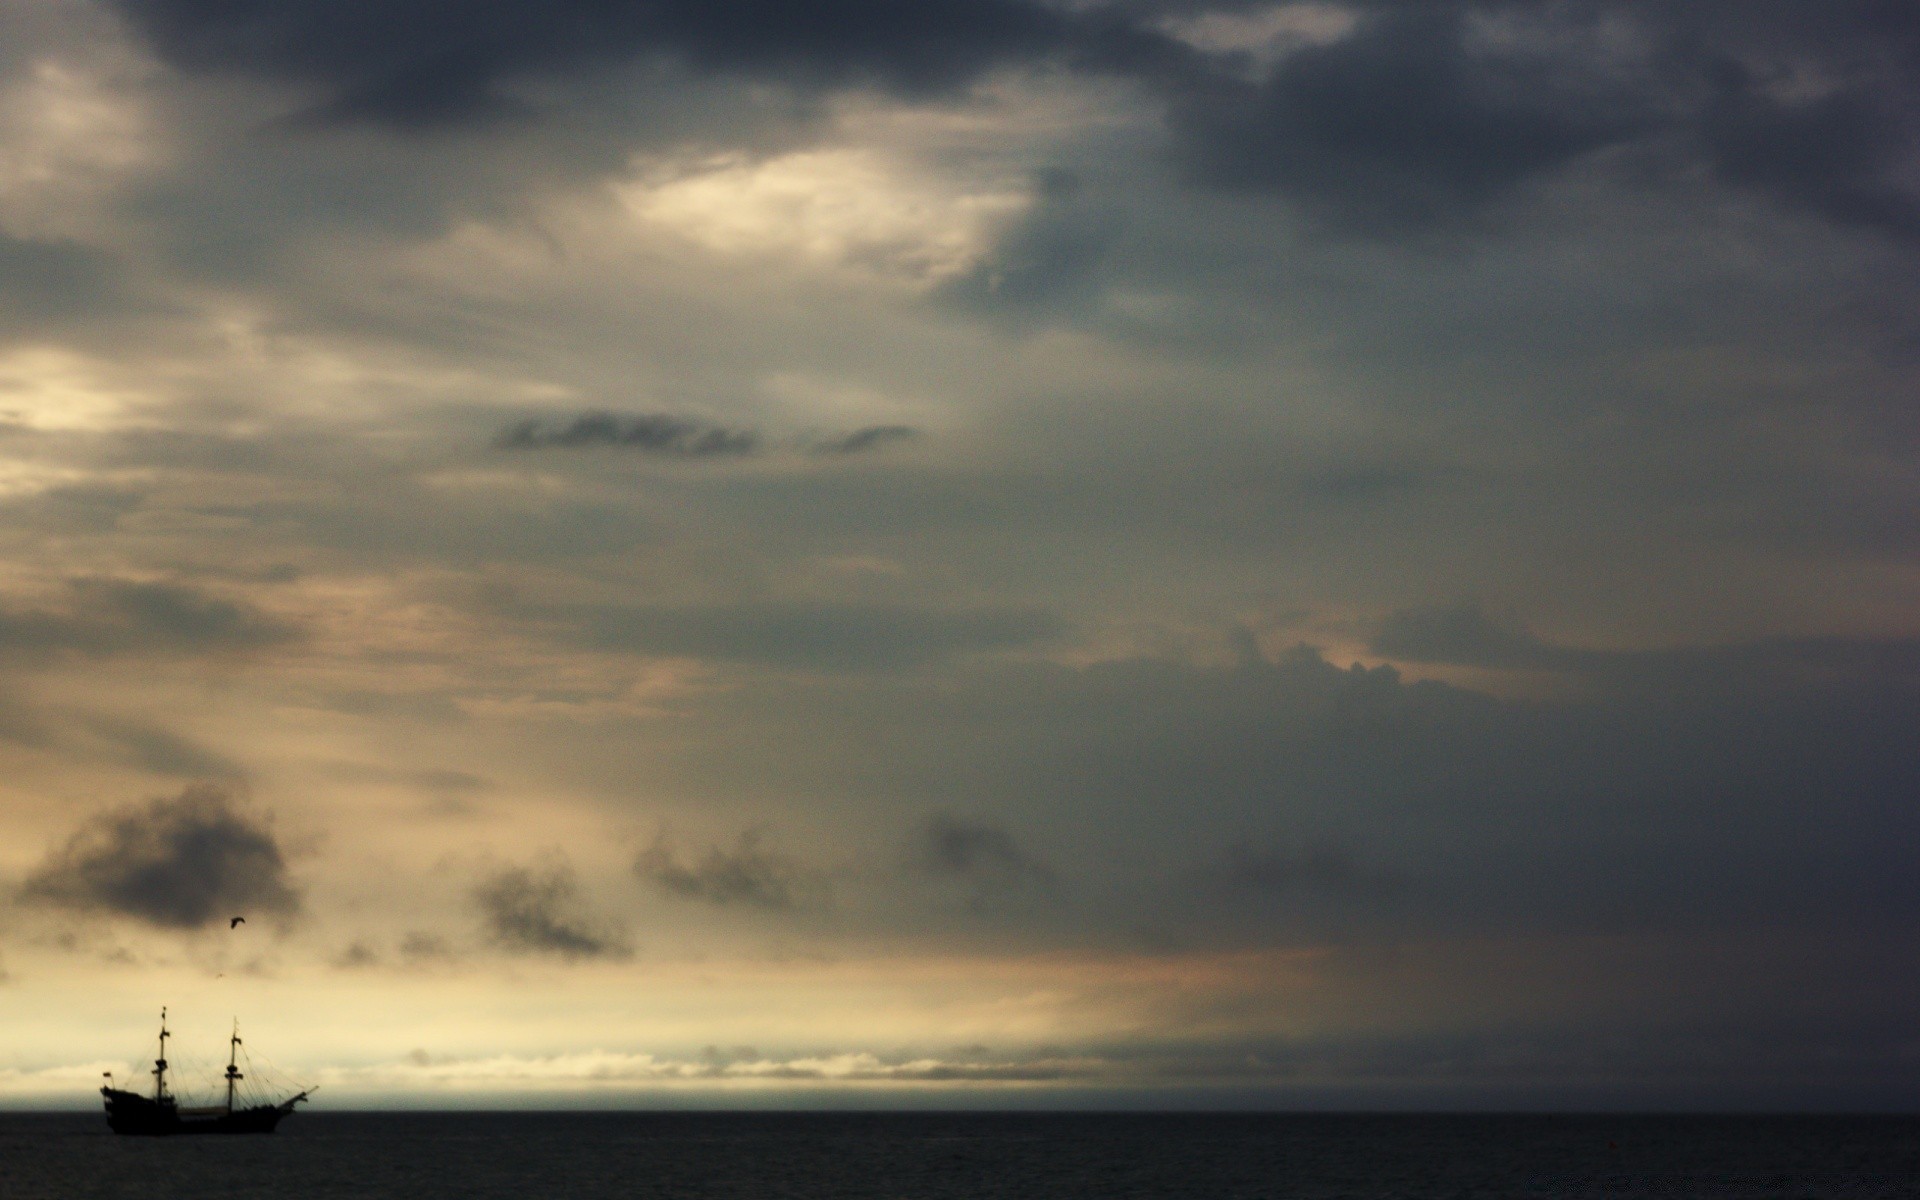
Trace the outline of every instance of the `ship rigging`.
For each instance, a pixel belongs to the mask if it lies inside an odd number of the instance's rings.
[[[171,1037],[163,1007],[156,1059],[152,1071],[154,1085],[151,1097],[113,1087],[111,1081],[101,1088],[109,1127],[117,1134],[164,1135],[212,1133],[268,1133],[315,1089],[309,1087],[282,1101],[238,1106],[238,1085],[247,1077],[238,1067],[242,1043],[236,1020],[229,1039],[229,1060],[224,1074],[225,1100],[223,1105],[183,1108],[168,1087],[167,1041]]]

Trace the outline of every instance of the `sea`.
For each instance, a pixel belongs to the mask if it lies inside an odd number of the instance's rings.
[[[1920,1116],[1756,1116],[857,1113],[354,1113],[301,1111],[273,1135],[155,1139],[112,1136],[98,1114],[0,1114],[0,1200],[103,1198],[491,1200],[669,1200],[1268,1200],[1479,1200],[1485,1198],[1796,1200],[1920,1198]]]

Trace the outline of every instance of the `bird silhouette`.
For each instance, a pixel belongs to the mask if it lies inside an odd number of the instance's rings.
[[[245,922],[244,916],[235,916],[230,919],[230,930]]]

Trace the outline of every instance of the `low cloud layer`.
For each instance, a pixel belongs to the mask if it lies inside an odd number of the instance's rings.
[[[176,796],[103,813],[86,824],[29,875],[22,889],[23,898],[87,913],[131,917],[157,926],[186,929],[225,925],[233,915],[290,917],[300,912],[301,898],[288,876],[285,855],[269,824],[240,807],[229,793],[212,785],[195,785]]]

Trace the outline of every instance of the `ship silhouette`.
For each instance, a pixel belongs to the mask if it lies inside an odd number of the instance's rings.
[[[159,1037],[159,1053],[153,1064],[154,1088],[151,1097],[105,1085],[101,1088],[108,1124],[115,1134],[159,1136],[198,1134],[272,1133],[280,1120],[293,1112],[295,1105],[309,1098],[311,1087],[281,1101],[236,1106],[237,1085],[246,1078],[236,1063],[241,1042],[236,1024],[229,1043],[229,1062],[225,1071],[226,1097],[224,1106],[182,1107],[168,1090],[166,1046],[169,1036],[163,1007]]]

